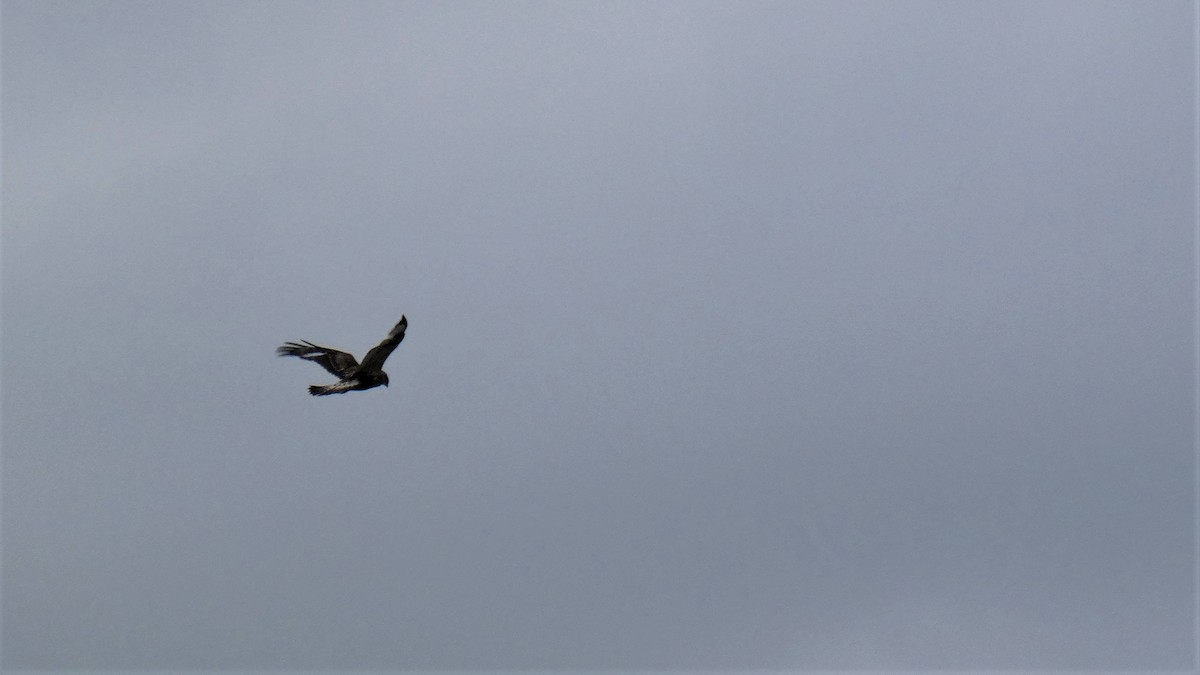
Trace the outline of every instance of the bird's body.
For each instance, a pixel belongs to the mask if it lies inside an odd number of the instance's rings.
[[[388,375],[382,369],[383,363],[403,339],[407,324],[406,316],[402,316],[400,320],[381,343],[367,352],[361,364],[357,362],[351,354],[316,345],[305,341],[286,343],[277,349],[277,356],[294,356],[315,362],[340,379],[337,383],[327,385],[313,385],[308,388],[311,395],[320,396],[369,389],[388,384]]]

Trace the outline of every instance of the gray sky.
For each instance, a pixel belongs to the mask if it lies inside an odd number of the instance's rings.
[[[7,2],[3,3],[3,665],[7,668],[1191,668],[1193,651],[1193,4],[1189,2],[191,2]],[[272,355],[282,341],[305,339],[363,355],[404,313],[410,331],[387,365],[392,387],[314,400],[304,386],[332,380],[315,365]]]

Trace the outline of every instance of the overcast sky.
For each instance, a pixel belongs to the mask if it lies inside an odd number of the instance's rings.
[[[1187,669],[1193,666],[1194,3],[1154,2],[66,2],[6,0],[3,5],[3,667],[28,668],[548,668]],[[281,342],[304,339],[363,355],[405,313],[409,334],[387,363],[391,387],[313,399],[304,388],[333,379],[314,364],[273,355]]]

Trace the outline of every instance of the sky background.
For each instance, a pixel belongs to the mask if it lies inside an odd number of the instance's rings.
[[[2,643],[6,669],[837,668],[1190,669],[1193,664],[1194,3],[1160,2],[70,2],[6,0],[3,10]],[[304,339],[363,355],[405,313],[409,334],[387,363],[392,387],[314,400],[304,387],[333,379],[314,364],[273,356],[281,342]]]

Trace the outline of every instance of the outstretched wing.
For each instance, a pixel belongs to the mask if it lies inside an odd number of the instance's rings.
[[[403,339],[407,324],[406,317],[402,315],[401,319],[393,328],[385,340],[375,347],[368,351],[363,360],[362,365],[363,370],[381,370],[384,362]]]
[[[346,378],[356,370],[359,365],[351,354],[315,345],[305,341],[301,343],[288,342],[277,349],[277,356],[294,356],[317,363],[334,375],[340,378]]]

